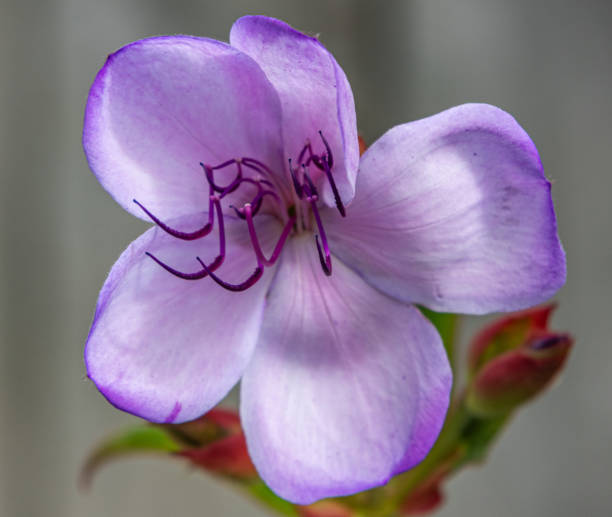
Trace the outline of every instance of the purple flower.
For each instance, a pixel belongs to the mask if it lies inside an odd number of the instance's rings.
[[[88,375],[112,405],[157,423],[192,420],[215,406],[241,378],[241,416],[251,457],[264,481],[283,498],[303,504],[325,497],[354,493],[386,482],[390,477],[419,463],[429,451],[442,426],[449,400],[452,374],[438,333],[412,304],[417,302],[437,311],[480,313],[520,309],[548,299],[565,281],[565,258],[558,239],[549,185],[532,141],[509,114],[488,105],[465,105],[387,131],[360,159],[354,105],[350,84],[334,58],[319,42],[274,19],[247,16],[234,23],[228,44],[204,38],[170,36],[137,41],[112,54],[93,82],[86,109],[83,142],[89,164],[103,186],[128,212],[157,224],[130,245],[115,264],[102,289],[85,351]]]

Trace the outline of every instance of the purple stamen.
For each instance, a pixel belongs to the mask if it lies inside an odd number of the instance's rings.
[[[316,167],[324,172],[331,186],[335,201],[336,206],[342,217],[346,217],[346,211],[331,172],[334,162],[333,156],[330,145],[320,129],[318,132],[326,150],[324,154],[319,156],[313,153],[310,141],[305,145],[299,155],[298,162],[304,167],[308,165],[312,162]],[[296,186],[297,181],[295,175],[290,163],[290,169],[296,191],[298,190]],[[303,160],[308,151],[308,157],[304,162]]]
[[[254,206],[252,215],[254,216],[258,213],[260,209],[263,204],[263,200],[266,195],[272,196],[278,203],[282,203],[281,199],[274,191],[270,190],[262,190],[254,199],[251,203]]]
[[[272,190],[263,190],[262,183],[270,183],[265,180],[258,180],[256,181],[250,178],[242,178],[239,183],[247,182],[257,186],[258,191],[250,202],[251,205],[254,206],[253,215],[256,215],[263,203],[263,198],[267,195],[274,197],[277,202],[282,203],[281,198]],[[238,217],[242,219],[245,218],[243,209],[241,207],[240,209],[232,205],[228,206],[233,209]],[[220,197],[222,200],[229,191],[222,193]]]
[[[258,266],[250,277],[240,284],[233,284],[223,281],[216,275],[214,273],[211,266],[206,266],[202,260],[198,256],[196,258],[208,274],[217,284],[226,289],[233,292],[238,292],[246,290],[255,284],[261,277],[264,269]]]
[[[252,158],[246,158],[242,159],[243,164],[248,167],[258,172],[266,174],[273,178],[274,175],[270,168],[260,161]]]
[[[309,156],[306,162],[310,162],[313,155],[312,147],[310,141],[308,141],[301,151],[298,157],[298,164],[302,164],[303,163],[303,159],[306,154],[307,150],[309,154]]]
[[[168,226],[155,216],[139,202],[135,199],[132,201],[139,206],[148,216],[156,224],[163,230],[170,235],[176,238],[189,241],[197,239],[206,236],[211,232],[213,225],[213,206],[212,199],[209,204],[209,222],[201,228],[192,232],[185,232],[174,229]]]
[[[179,271],[164,263],[151,253],[147,251],[145,254],[155,261],[159,265],[167,271],[173,275],[179,278],[186,280],[198,280],[203,278],[207,276],[208,274],[206,270],[202,269],[200,271],[193,273],[186,273]]]
[[[303,187],[306,192],[307,196],[317,196],[318,198],[318,192],[308,173],[307,172],[305,167],[303,167],[304,171],[303,175],[305,180],[306,180],[306,184],[303,185]]]
[[[206,175],[207,181],[213,190],[220,193],[229,193],[235,191],[239,187],[242,176],[242,167],[241,160],[232,159],[220,165],[213,167],[204,164],[200,161],[200,165],[203,169]],[[237,172],[236,176],[228,186],[219,186],[215,184],[213,176],[213,171],[218,170],[232,164],[234,162],[237,166]]]
[[[324,257],[319,240],[319,236],[315,234],[315,240],[320,261],[321,266],[324,272],[327,276],[331,276],[332,270],[331,257],[327,251],[325,257]]]
[[[214,260],[208,268],[209,269],[204,268],[197,272],[191,273],[186,273],[179,271],[164,263],[151,253],[147,251],[146,254],[167,271],[177,277],[187,280],[198,280],[207,276],[211,270],[213,271],[220,267],[224,260],[225,256],[225,240],[223,216],[219,199],[217,196],[211,196],[211,204],[214,203],[217,213],[219,225],[219,254]]]
[[[262,184],[264,184],[272,188],[275,188],[275,185],[271,182],[267,180],[263,179],[259,179],[258,182]]]
[[[218,170],[227,167],[227,166],[237,162],[239,160],[234,159],[230,159],[221,164],[214,166],[210,166],[208,167],[212,170]],[[203,163],[199,164],[202,165],[202,164]]]
[[[321,130],[318,131],[318,132],[324,145],[326,149],[326,161],[328,165],[328,166],[330,170],[333,166],[333,157],[331,149]]]
[[[297,220],[297,216],[293,215],[286,223],[270,257],[266,258],[258,238],[253,220],[263,205],[264,198],[269,195],[282,204],[282,199],[276,191],[275,182],[259,177],[243,177],[243,165],[261,175],[268,175],[270,179],[274,178],[272,171],[263,163],[255,159],[244,157],[228,160],[214,167],[200,163],[205,173],[210,190],[209,213],[209,222],[202,228],[193,232],[184,232],[171,228],[156,217],[137,201],[133,200],[159,227],[170,235],[185,240],[193,240],[206,235],[212,231],[215,210],[217,214],[219,229],[219,254],[210,265],[206,265],[199,257],[195,257],[202,267],[200,271],[189,273],[181,272],[166,264],[149,252],[145,253],[167,271],[177,277],[187,280],[196,280],[209,276],[222,287],[233,292],[245,291],[259,281],[265,268],[275,264]],[[224,261],[226,240],[223,214],[220,201],[229,194],[240,188],[245,183],[253,185],[257,190],[250,202],[239,208],[229,205],[240,219],[246,220],[250,238],[257,260],[257,266],[251,275],[243,282],[235,284],[224,281],[214,273]],[[322,269],[328,277],[332,271],[331,255],[326,235],[317,206],[319,195],[317,189],[308,172],[307,166],[311,163],[324,172],[332,188],[337,207],[343,217],[345,210],[331,172],[334,163],[331,148],[320,130],[318,131],[326,151],[320,155],[314,154],[309,140],[299,154],[298,161],[302,168],[302,178],[298,180],[298,168],[294,169],[290,158],[289,167],[294,189],[299,199],[305,199],[310,205],[315,218],[318,230],[315,240]],[[217,185],[214,180],[214,172],[227,167],[236,164],[236,174],[233,180],[226,186]]]
[[[288,161],[289,163],[289,168],[293,183],[294,188],[297,195],[299,199],[303,199],[303,191],[302,187],[297,178],[294,170],[292,166],[292,161],[290,157]]]
[[[225,190],[221,193],[220,197],[222,200],[225,196],[234,191],[243,183],[249,183],[257,187],[259,193],[262,189],[260,182],[254,180],[250,178],[241,178],[236,180],[236,185],[232,184]]]
[[[294,225],[296,218],[292,217],[286,224],[269,260],[266,258],[261,248],[255,229],[253,222],[253,216],[252,207],[248,204],[244,206],[244,211],[252,244],[258,260],[258,267],[271,266],[275,263],[278,258],[286,240]]]
[[[315,236],[318,252],[322,268],[326,275],[330,277],[332,270],[331,256],[327,240],[326,235],[318,210],[317,205],[318,195],[309,195],[308,200],[310,202],[317,225],[321,239],[322,246],[324,251],[324,257],[319,240],[319,236]]]
[[[240,209],[233,205],[229,205],[229,208],[233,209],[235,212],[237,217],[244,220],[245,218],[244,212],[243,209],[240,208]]]
[[[340,213],[342,217],[346,217],[346,213],[345,208],[341,199],[331,172],[329,165],[327,161],[323,161],[323,169],[331,186],[337,208]]]

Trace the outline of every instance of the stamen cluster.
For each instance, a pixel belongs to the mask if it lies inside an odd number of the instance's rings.
[[[328,277],[332,272],[331,254],[318,207],[319,193],[309,173],[311,164],[324,173],[331,186],[336,206],[343,218],[347,215],[332,174],[334,162],[331,148],[321,131],[318,131],[326,151],[319,155],[314,153],[309,140],[298,155],[299,168],[294,169],[291,158],[288,164],[294,192],[293,201],[285,210],[281,187],[275,182],[278,177],[267,165],[256,159],[248,157],[230,159],[218,165],[212,166],[201,163],[209,189],[208,222],[193,232],[185,232],[172,228],[158,218],[137,200],[133,200],[161,229],[173,237],[187,241],[199,239],[212,233],[216,212],[219,240],[219,255],[208,265],[199,257],[195,257],[202,269],[192,273],[181,272],[166,264],[151,253],[145,253],[171,274],[185,280],[199,280],[208,276],[220,286],[230,291],[239,292],[250,288],[261,278],[265,267],[273,266],[278,259],[285,243],[292,231],[296,233],[311,228],[310,214],[314,216],[318,232],[314,237],[322,269]],[[223,263],[226,255],[226,242],[224,216],[221,201],[229,195],[250,186],[255,188],[254,196],[240,207],[229,205],[238,218],[246,222],[251,243],[256,257],[257,265],[249,277],[241,283],[235,284],[222,280],[215,272]],[[266,257],[261,247],[254,223],[254,218],[260,211],[267,196],[278,205],[284,224],[283,230],[270,257]],[[222,186],[215,181],[215,174],[235,165],[236,174],[229,184]],[[303,201],[311,208],[309,212],[301,206]],[[252,172],[250,176],[244,175],[248,171]]]

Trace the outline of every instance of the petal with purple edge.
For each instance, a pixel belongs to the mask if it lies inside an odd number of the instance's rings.
[[[177,241],[158,228],[152,228],[131,244],[114,265],[102,289],[85,351],[88,376],[111,403],[121,409],[155,422],[182,422],[198,417],[219,402],[239,379],[252,354],[260,328],[265,296],[272,275],[267,272],[254,287],[239,295],[223,290],[209,278],[194,281],[180,279],[172,275],[145,255],[146,250],[178,270],[193,272],[201,270],[196,255],[209,265],[218,254],[217,239],[211,237],[189,242]],[[228,281],[241,281],[252,272],[256,262],[244,223],[226,217],[227,257],[217,273]],[[278,225],[273,219],[259,216],[258,233],[267,247],[279,232]],[[184,217],[172,222],[176,227],[195,228],[206,215]]]
[[[535,147],[526,133],[510,115],[493,106],[473,104],[453,108],[434,116],[391,129],[369,148],[362,158],[356,196],[348,211],[347,220],[327,216],[325,223],[335,253],[373,285],[390,295],[407,302],[421,303],[436,311],[470,313],[517,310],[542,302],[554,294],[565,282],[565,256],[558,237],[550,189]]]
[[[310,140],[317,155],[324,152],[325,148],[318,134],[319,129],[330,144],[334,160],[333,174],[341,197],[346,204],[352,199],[359,159],[359,147],[353,94],[346,76],[334,58],[316,38],[305,35],[282,21],[262,16],[245,16],[234,23],[230,35],[231,44],[254,58],[262,68],[278,92],[282,106],[283,130],[286,158],[297,158],[306,141]],[[330,206],[334,205],[334,197],[328,181],[322,184],[323,200]]]
[[[412,467],[425,457],[441,429],[448,405],[451,382],[451,371],[438,333],[416,308],[396,301],[376,291],[338,260],[334,260],[334,272],[330,278],[323,275],[313,245],[312,234],[292,239],[285,247],[282,262],[269,297],[259,342],[243,378],[241,390],[241,415],[250,454],[263,480],[280,496],[295,503],[306,504],[325,497],[352,494],[384,483],[394,474]]]
[[[275,170],[282,170],[281,108],[278,96],[260,68],[249,56],[224,43],[208,39],[185,36],[168,36],[142,40],[128,45],[111,55],[96,77],[89,94],[84,121],[83,144],[90,166],[103,186],[126,210],[139,217],[148,218],[132,201],[134,197],[162,220],[200,212],[207,209],[209,190],[200,162],[213,165],[244,156],[260,160]],[[235,172],[219,172],[219,184],[227,184]]]

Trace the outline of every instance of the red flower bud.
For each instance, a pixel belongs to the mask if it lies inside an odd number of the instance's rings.
[[[346,506],[336,501],[321,501],[310,505],[297,507],[298,512],[300,517],[353,517],[355,514]]]
[[[565,334],[546,333],[532,336],[518,348],[502,353],[482,366],[478,371],[468,389],[467,396],[468,407],[476,413],[489,416],[508,412],[531,398],[543,390],[563,367],[573,343],[572,338]]]
[[[241,434],[231,435],[213,442],[205,447],[200,448],[188,449],[176,453],[188,459],[197,466],[214,473],[243,478],[253,477],[257,475],[255,468],[248,454],[246,443],[244,436],[241,432]]]
[[[503,353],[523,346],[530,337],[547,332],[549,317],[556,306],[551,304],[543,307],[538,307],[515,313],[499,319],[479,332],[474,338],[470,347],[468,359],[470,375],[474,375],[482,366]]]
[[[400,510],[400,514],[403,516],[425,515],[430,513],[440,506],[443,501],[443,496],[439,484],[429,485],[414,492],[403,504]]]

